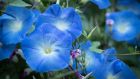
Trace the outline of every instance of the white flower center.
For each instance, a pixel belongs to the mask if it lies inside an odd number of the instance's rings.
[[[64,21],[58,20],[60,21],[56,21],[54,24],[55,27],[62,31],[64,31],[68,29],[69,27],[69,23]]]
[[[116,30],[122,34],[124,34],[130,31],[131,29],[129,23],[119,23],[119,25],[117,25]]]
[[[113,76],[112,74],[108,74],[107,77],[107,79],[120,79],[116,76]]]
[[[52,49],[50,48],[45,48],[44,50],[46,54],[50,54],[52,51]]]
[[[16,32],[20,31],[22,28],[22,22],[18,20],[14,21],[10,24],[11,31]]]

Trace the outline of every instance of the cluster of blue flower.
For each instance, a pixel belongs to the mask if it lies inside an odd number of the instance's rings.
[[[7,7],[5,14],[2,15],[0,20],[1,24],[0,31],[1,36],[0,40],[1,42],[0,55],[1,53],[0,58],[1,60],[9,57],[12,53],[16,47],[16,44],[21,43],[21,48],[23,51],[24,57],[31,68],[40,72],[46,72],[52,70],[57,70],[62,69],[68,66],[70,58],[70,51],[72,44],[72,43],[76,38],[80,36],[82,32],[82,28],[80,16],[77,14],[73,8],[61,8],[59,5],[55,4],[51,6],[42,14],[41,13],[35,10],[32,11],[22,7],[10,6]],[[35,29],[33,32],[29,32],[32,27],[32,26],[34,22]]]
[[[92,75],[97,79],[137,79],[135,75],[128,66],[116,57],[116,50],[113,48],[106,49],[103,53],[100,54],[90,50],[91,45],[90,41],[81,44],[80,48],[75,50],[72,50],[72,44],[82,33],[82,24],[81,19],[77,12],[76,12],[74,8],[68,7],[70,8],[63,8],[59,5],[58,4],[54,4],[50,6],[49,6],[47,10],[42,13],[36,10],[30,10],[24,7],[11,6],[7,6],[5,12],[0,17],[0,60],[2,60],[10,57],[17,47],[17,44],[20,44],[20,48],[21,48],[23,52],[24,58],[31,69],[38,72],[43,72],[56,71],[61,70],[68,67],[70,65],[75,69],[80,69],[79,73],[85,73],[84,70],[86,70],[86,74],[90,73],[90,72],[94,73]],[[116,12],[107,14],[106,29],[107,34],[108,34],[114,39],[118,41],[126,41],[130,42],[131,40],[135,40],[139,34],[139,27],[140,19],[137,17],[140,16],[131,10],[127,10],[127,11]],[[94,3],[98,5],[100,9],[106,8],[111,5],[110,4],[109,0],[90,0]],[[70,63],[70,60],[74,61],[72,62],[74,63]],[[84,56],[84,62],[82,61]]]

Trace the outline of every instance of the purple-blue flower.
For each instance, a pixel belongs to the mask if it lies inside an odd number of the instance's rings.
[[[24,56],[27,63],[32,69],[38,72],[42,72],[57,71],[65,68],[69,65],[70,59],[70,52],[72,44],[72,40],[71,36],[67,35],[64,33],[55,28],[54,27],[53,25],[49,24],[43,24],[38,28],[37,28],[34,32],[29,35],[31,36],[26,37],[23,41],[21,46],[23,51]]]
[[[138,35],[140,31],[139,32],[140,24],[140,20],[133,12],[129,11],[122,11],[118,12],[108,13],[106,16],[106,27],[105,29],[107,34],[113,38],[114,40],[119,41],[126,41],[130,40],[134,38]]]
[[[73,39],[73,40],[80,36],[82,32],[82,28],[81,19],[77,12],[73,9],[75,8],[63,8],[59,5],[58,4],[54,4],[50,6],[44,13],[40,15],[36,24],[37,28],[38,27],[43,24],[46,23],[47,23],[51,24],[59,30],[67,33],[71,34],[71,35]]]
[[[16,44],[22,41],[26,35],[26,34],[32,25],[33,20],[33,16],[32,11],[28,10],[27,8],[12,6],[7,6],[6,10],[3,15],[2,14],[0,21],[1,19],[1,29],[2,27],[1,32],[1,36],[0,38],[2,43],[7,45],[8,44]]]
[[[109,0],[89,0],[92,2],[97,5],[98,5],[99,8],[102,9],[108,8],[111,4]]]

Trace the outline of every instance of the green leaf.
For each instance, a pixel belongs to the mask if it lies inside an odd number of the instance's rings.
[[[88,36],[87,32],[84,30],[82,34],[86,37]]]
[[[92,47],[91,45],[90,50],[98,53],[102,53],[104,51],[98,48],[100,46],[100,42],[98,41],[94,41],[96,42],[92,42]]]
[[[10,0],[9,3],[9,5],[16,6],[24,7],[28,6],[32,6],[30,4],[23,2],[25,1],[19,0]]]
[[[94,31],[95,31],[97,27],[94,27],[88,35],[87,38],[89,39],[92,35]]]

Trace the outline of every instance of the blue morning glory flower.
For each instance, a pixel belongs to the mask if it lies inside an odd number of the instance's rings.
[[[136,76],[128,66],[120,60],[116,58],[118,57],[115,56],[116,52],[117,51],[113,48],[109,48],[111,49],[107,49],[103,52],[105,53],[100,54],[102,55],[102,61],[103,61],[100,66],[97,67],[95,73],[95,74],[92,75],[97,79],[133,79],[131,78],[137,79]]]
[[[106,25],[107,23],[106,28],[106,33],[108,33],[114,40],[119,41],[126,41],[130,40],[134,38],[138,35],[140,31],[138,30],[140,27],[140,20],[133,12],[129,11],[123,11],[119,12],[109,13],[107,14]]]
[[[1,17],[3,18],[1,18],[2,22],[1,27],[2,27],[1,40],[3,44],[15,44],[19,42],[21,42],[21,41],[25,36],[27,32],[32,25],[33,20],[33,16],[32,11],[29,10],[25,8],[21,7],[12,6],[8,6],[6,9],[5,14],[4,13]],[[9,18],[11,19],[5,19],[9,17],[11,17],[14,19]]]
[[[79,15],[78,15],[74,9],[75,8],[61,8],[60,5],[56,4],[54,4],[48,8],[43,14],[39,16],[36,26],[38,27],[44,23],[49,23],[51,24],[61,31],[68,33],[70,33],[73,38],[73,40],[80,36],[82,32],[82,28],[81,19]]]
[[[85,66],[87,73],[93,72],[92,76],[93,75],[96,79],[107,79],[105,78],[107,74],[106,75],[107,67],[110,65],[107,63],[111,62],[117,58],[115,57],[114,56],[114,55],[116,52],[114,48],[109,48],[111,49],[106,49],[108,50],[104,51],[104,53],[99,53],[88,51],[85,52]]]
[[[32,33],[31,34],[30,36],[25,38],[22,42],[22,45],[21,45],[25,59],[28,65],[34,70],[38,72],[44,72],[53,71],[57,71],[66,68],[68,66],[70,59],[70,50],[72,45],[72,41],[71,36],[69,36],[58,30],[59,29],[54,28],[54,26],[50,24],[42,24],[41,26]]]
[[[111,49],[106,49],[103,53],[99,53],[93,52],[87,50],[85,53],[85,64],[86,72],[88,73],[92,72],[94,74],[92,74],[95,78],[96,79],[134,79],[132,78],[137,79],[136,76],[129,67],[115,56],[116,52],[117,51],[113,48],[109,48]]]
[[[110,6],[111,4],[109,0],[91,0],[91,2],[95,3],[97,5],[99,5],[97,6],[101,9],[104,9]]]

